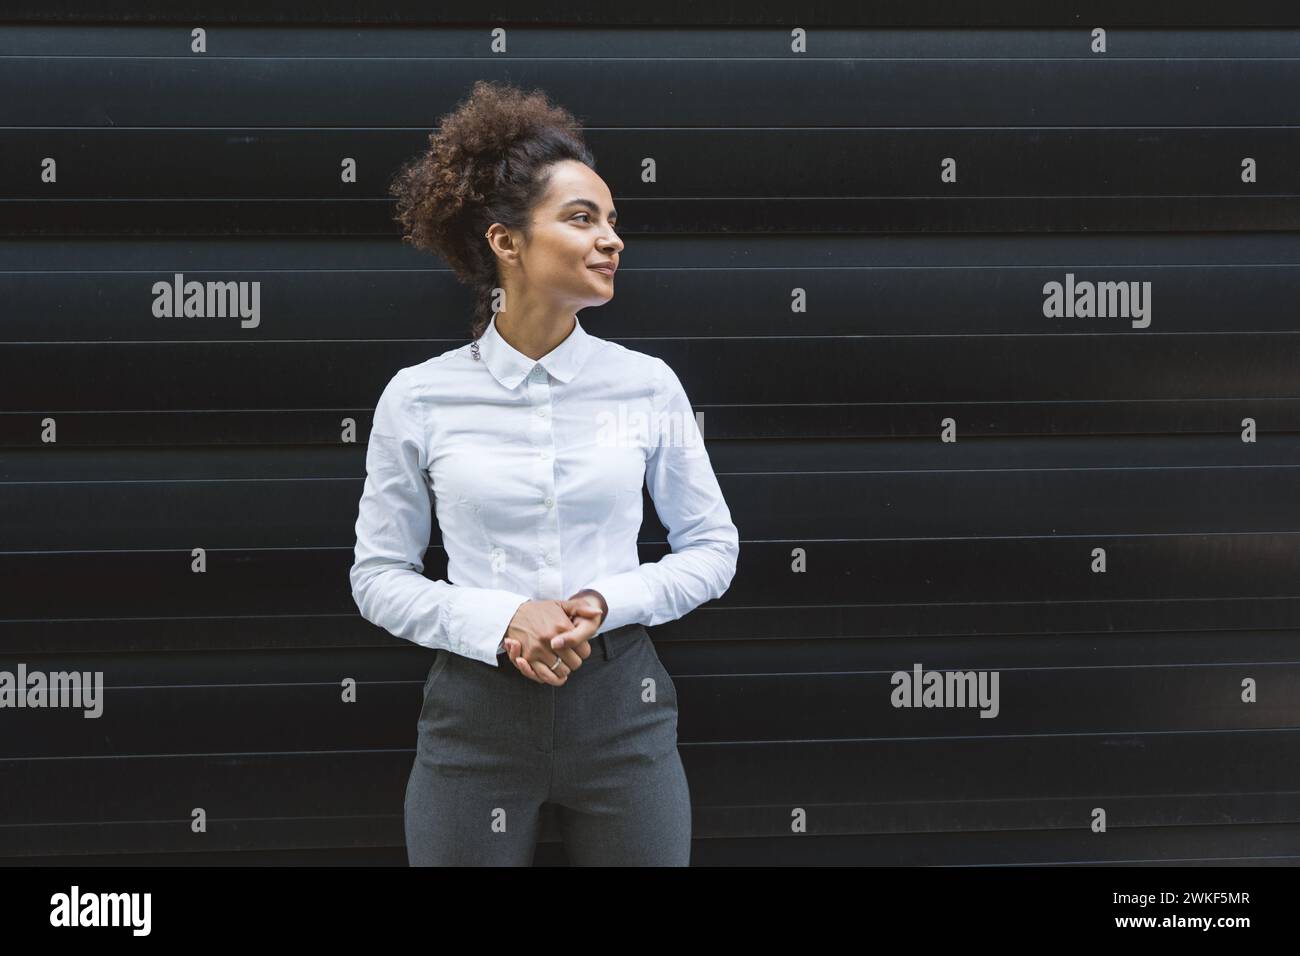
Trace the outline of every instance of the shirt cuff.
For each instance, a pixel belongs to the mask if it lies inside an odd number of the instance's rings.
[[[650,618],[654,604],[654,596],[642,575],[636,570],[598,577],[580,590],[590,589],[597,591],[604,597],[610,611],[597,630],[597,635],[633,623],[646,623]]]
[[[498,667],[497,653],[506,631],[518,608],[531,599],[518,593],[498,589],[466,587],[456,594],[452,606],[449,634],[455,644],[450,648],[454,653]]]

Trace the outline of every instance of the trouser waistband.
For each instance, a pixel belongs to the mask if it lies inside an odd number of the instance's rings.
[[[632,623],[597,635],[592,641],[600,643],[603,651],[605,660],[611,660],[629,646],[633,644],[640,633],[644,631],[644,626],[638,623]]]
[[[644,625],[633,623],[604,632],[593,637],[591,643],[598,646],[605,660],[611,660],[629,646],[635,643],[639,633],[645,630]],[[503,650],[498,652],[498,658],[504,657],[507,653]]]

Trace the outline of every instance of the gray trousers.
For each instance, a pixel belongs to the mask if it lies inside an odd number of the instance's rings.
[[[412,866],[473,865],[532,865],[542,804],[553,804],[558,811],[566,853],[572,865],[689,866],[692,822],[688,784],[677,748],[678,695],[645,627],[634,623],[592,638],[591,653],[560,688],[537,683],[521,675],[504,653],[495,667],[440,648],[425,683],[416,755],[405,794],[405,826],[408,860]]]

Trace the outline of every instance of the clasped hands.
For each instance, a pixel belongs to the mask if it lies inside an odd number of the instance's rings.
[[[567,682],[568,675],[578,668],[591,652],[590,642],[608,612],[604,598],[596,591],[585,589],[564,600],[529,601],[520,606],[506,631],[505,646],[511,661],[525,677],[539,683],[561,686]]]

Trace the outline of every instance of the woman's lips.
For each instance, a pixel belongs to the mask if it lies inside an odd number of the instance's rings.
[[[588,267],[589,269],[611,277],[614,275],[614,270],[607,267]]]

